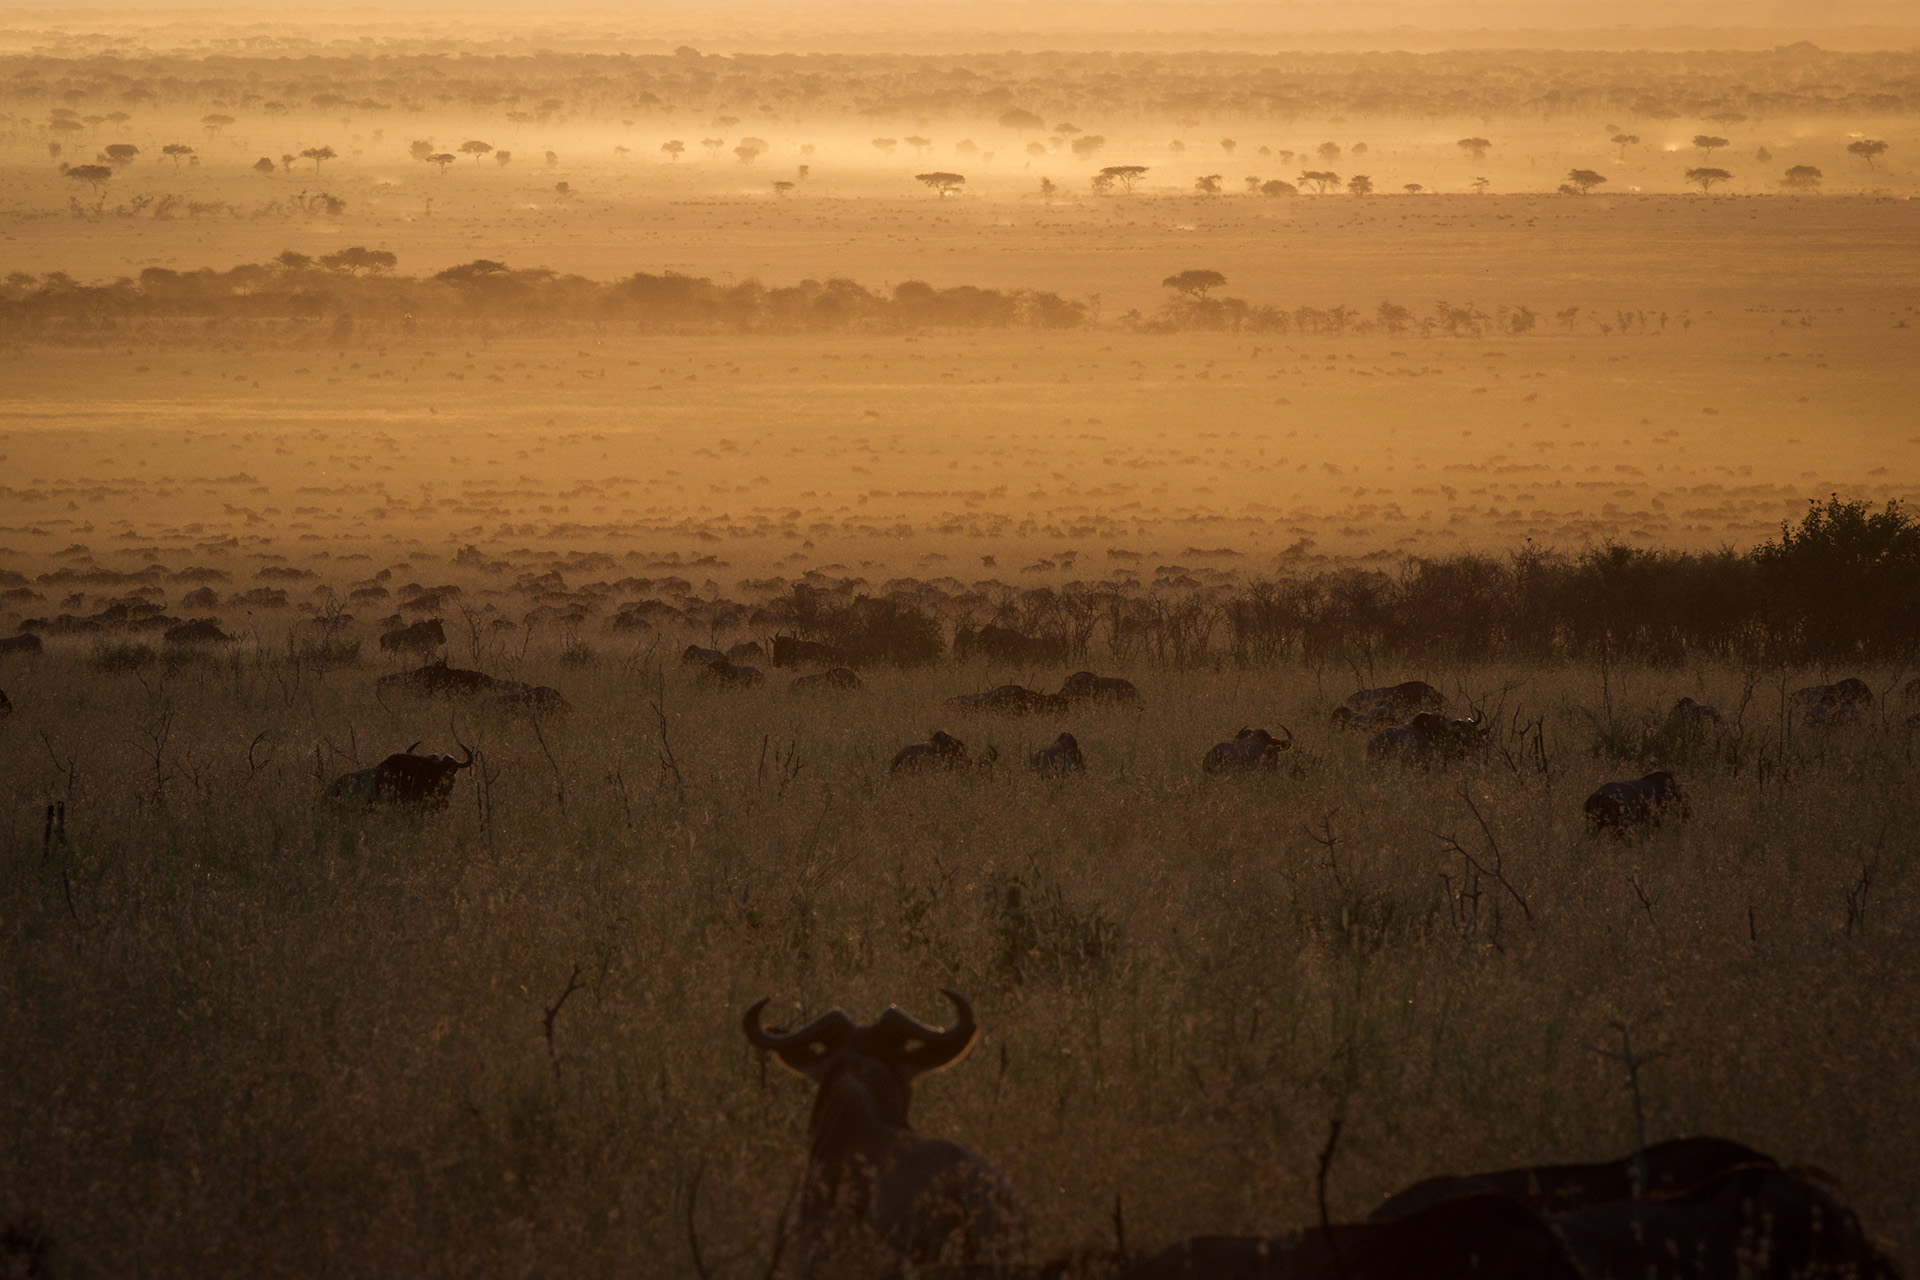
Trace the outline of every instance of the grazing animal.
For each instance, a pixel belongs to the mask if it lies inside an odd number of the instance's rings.
[[[1284,740],[1274,738],[1267,730],[1244,728],[1230,741],[1218,743],[1208,751],[1203,759],[1203,770],[1210,774],[1250,771],[1258,769],[1274,770],[1278,768],[1280,757],[1293,748],[1293,735],[1283,724]]]
[[[832,667],[850,665],[849,655],[835,646],[815,641],[800,639],[790,635],[775,635],[773,642],[772,664],[776,667],[815,665]]]
[[[30,632],[0,639],[0,654],[18,654],[41,653],[44,647],[41,637]]]
[[[790,682],[790,690],[795,693],[806,693],[836,691],[855,691],[863,688],[863,682],[856,672],[849,668],[841,667],[824,672],[797,677]]]
[[[1772,1157],[1740,1143],[1714,1136],[1695,1136],[1648,1145],[1638,1162],[1633,1156],[1597,1163],[1521,1167],[1463,1176],[1442,1175],[1423,1180],[1387,1198],[1368,1216],[1373,1220],[1394,1220],[1455,1197],[1493,1193],[1517,1198],[1538,1213],[1555,1213],[1634,1197],[1637,1162],[1643,1171],[1645,1195],[1670,1196],[1689,1193],[1728,1170],[1748,1166],[1779,1167]]]
[[[330,795],[335,798],[357,800],[365,804],[386,803],[411,806],[425,810],[438,810],[446,807],[459,772],[473,764],[473,752],[462,744],[464,759],[456,760],[450,755],[414,755],[415,743],[404,752],[390,755],[378,765],[343,775],[332,784]]]
[[[1689,696],[1682,696],[1669,714],[1669,723],[1685,728],[1712,726],[1716,727],[1722,724],[1722,717],[1713,706],[1697,702]]]
[[[937,730],[932,734],[927,742],[910,744],[900,749],[890,763],[890,772],[950,771],[965,767],[971,763],[968,751],[964,743],[946,732]]]
[[[1871,688],[1859,677],[1851,677],[1831,684],[1806,686],[1790,695],[1790,701],[1796,706],[1810,710],[1821,707],[1854,706],[1867,707],[1875,703]]]
[[[1058,694],[1070,702],[1093,701],[1104,701],[1127,706],[1139,706],[1143,700],[1133,682],[1120,678],[1099,676],[1087,670],[1069,675]]]
[[[1074,772],[1085,772],[1085,761],[1074,735],[1068,732],[1062,732],[1053,744],[1032,754],[1030,764],[1035,771],[1052,774],[1064,774]]]
[[[756,668],[737,664],[722,658],[706,664],[699,674],[701,681],[714,687],[732,689],[741,689],[755,687],[765,682],[765,674]]]
[[[749,660],[761,660],[765,658],[765,651],[756,641],[745,641],[730,646],[725,655],[728,660],[737,663],[745,663]]]
[[[382,652],[396,653],[406,651],[429,653],[446,644],[446,637],[441,620],[437,617],[414,622],[407,626],[383,633],[378,640]]]
[[[482,672],[450,667],[444,657],[414,670],[395,673],[380,677],[376,683],[376,688],[422,696],[462,697],[497,691],[503,682]]]
[[[714,662],[724,662],[728,660],[726,654],[720,650],[693,645],[689,645],[682,655],[681,661],[684,665],[703,668]]]
[[[913,1081],[958,1062],[974,1044],[979,1028],[969,1002],[953,991],[943,992],[957,1011],[953,1025],[942,1029],[929,1026],[891,1006],[872,1025],[860,1026],[836,1008],[791,1031],[761,1027],[764,998],[747,1008],[741,1024],[747,1040],[818,1086],[809,1122],[807,1169],[799,1206],[800,1274],[845,1266],[850,1274],[892,1277],[913,1275],[933,1263],[986,1268],[1017,1262],[1025,1249],[1025,1217],[1005,1177],[979,1154],[954,1142],[917,1135],[908,1122]]]
[[[1067,646],[1059,639],[1031,637],[1014,630],[988,623],[977,630],[962,628],[956,630],[953,647],[956,660],[964,661],[975,654],[991,660],[1020,663],[1037,663],[1063,661],[1067,655]]]
[[[1488,732],[1479,713],[1468,719],[1450,719],[1435,712],[1420,712],[1409,723],[1382,729],[1369,739],[1367,750],[1369,765],[1397,764],[1423,768],[1448,759],[1466,759],[1485,743]]]
[[[492,698],[495,704],[506,709],[524,711],[532,715],[563,714],[572,711],[570,703],[558,690],[548,686],[536,686],[516,681],[498,681]]]
[[[957,695],[947,700],[947,705],[958,708],[1012,715],[1063,713],[1071,707],[1068,699],[1061,695],[1038,692],[1019,685],[1008,684],[984,693]]]
[[[1595,831],[1623,833],[1632,828],[1650,828],[1659,826],[1670,807],[1682,821],[1691,815],[1688,803],[1676,780],[1670,772],[1659,770],[1633,781],[1620,781],[1603,784],[1585,802],[1584,811],[1589,826]]]
[[[1119,1280],[1580,1280],[1582,1274],[1549,1224],[1523,1204],[1505,1196],[1484,1193],[1444,1201],[1393,1220],[1310,1227],[1279,1237],[1194,1237],[1119,1271]]]
[[[1421,711],[1443,714],[1448,710],[1447,700],[1439,690],[1424,681],[1413,680],[1393,686],[1358,690],[1333,711],[1332,722],[1337,729],[1401,724]]]
[[[170,644],[181,645],[215,643],[230,643],[236,638],[221,631],[216,618],[194,619],[168,629],[164,632],[164,640]]]

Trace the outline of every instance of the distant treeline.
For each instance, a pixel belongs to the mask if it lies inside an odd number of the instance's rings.
[[[752,278],[731,285],[673,272],[601,282],[545,269],[517,269],[483,258],[423,278],[392,274],[392,253],[355,248],[313,259],[291,251],[268,263],[181,272],[155,266],[108,284],[83,284],[62,273],[36,277],[16,272],[0,284],[0,339],[57,339],[165,331],[182,323],[271,322],[343,340],[361,326],[402,331],[425,325],[487,323],[503,327],[585,322],[764,330],[894,329],[931,327],[1064,329],[1088,324],[1089,305],[1044,290],[995,290],[962,285],[944,289],[912,280],[881,294],[843,277],[772,287]]]

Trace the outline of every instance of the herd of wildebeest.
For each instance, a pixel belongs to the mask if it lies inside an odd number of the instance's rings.
[[[1386,1278],[1895,1277],[1899,1271],[1824,1176],[1724,1138],[1699,1136],[1649,1145],[1617,1160],[1428,1178],[1389,1197],[1361,1222],[1321,1225],[1275,1237],[1196,1237],[1149,1256],[1114,1247],[1040,1261],[1029,1258],[1021,1198],[991,1162],[963,1145],[917,1133],[908,1121],[913,1080],[959,1062],[980,1032],[969,1001],[948,990],[957,1017],[948,1027],[931,1027],[894,1006],[865,1026],[835,1008],[792,1030],[763,1026],[764,998],[746,1009],[741,1026],[748,1042],[816,1084],[805,1177],[786,1265],[801,1275],[1125,1277],[1129,1280],[1382,1280]],[[1433,684],[1411,681],[1356,691],[1332,711],[1328,732],[1366,735],[1367,765],[1376,770],[1430,770],[1470,761],[1488,748],[1489,726],[1479,709],[1461,717]],[[825,643],[780,634],[768,650],[750,640],[725,651],[690,645],[681,658],[697,684],[719,691],[763,686],[768,678],[756,661],[803,671],[789,683],[794,696],[847,696],[864,688],[844,653]],[[327,791],[335,802],[428,811],[445,808],[475,753],[417,755],[418,744],[337,779]],[[1143,711],[1147,702],[1132,681],[1079,670],[1051,694],[1012,684],[946,699],[955,714],[1063,717],[1090,704]],[[377,679],[377,694],[482,699],[535,716],[564,713],[570,706],[560,691],[450,666],[445,656]],[[1689,816],[1680,780],[1663,770],[1602,785],[1584,802],[1585,819],[1593,831],[1628,837]],[[1294,734],[1247,727],[1209,749],[1198,763],[1206,776],[1281,770],[1295,748]],[[994,770],[1002,765],[995,750],[975,755],[961,739],[941,729],[898,750],[888,768],[895,775]],[[1800,689],[1790,700],[1805,724],[1839,727],[1864,719],[1876,699],[1863,679]],[[1087,769],[1078,739],[1063,732],[1027,761],[1036,773],[1064,777]],[[430,652],[447,643],[438,620],[427,620],[382,639],[388,653]],[[1684,730],[1713,731],[1722,719],[1714,708],[1683,696],[1669,718]],[[7,651],[39,652],[40,640],[29,634],[4,643]],[[1920,679],[1902,689],[1903,700],[1920,703]],[[0,717],[13,710],[0,692]]]

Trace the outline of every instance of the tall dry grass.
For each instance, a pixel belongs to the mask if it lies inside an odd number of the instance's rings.
[[[866,1019],[892,1000],[937,1021],[943,984],[973,997],[986,1031],[972,1058],[919,1088],[917,1126],[974,1145],[1003,1166],[1034,1211],[1038,1252],[1107,1240],[1116,1195],[1136,1248],[1199,1232],[1275,1231],[1314,1220],[1313,1161],[1333,1116],[1347,1121],[1330,1182],[1334,1213],[1358,1217],[1391,1190],[1436,1171],[1617,1155],[1634,1132],[1620,1066],[1597,1053],[1616,1019],[1659,1058],[1644,1071],[1650,1137],[1714,1131],[1825,1169],[1909,1266],[1920,1254],[1920,1121],[1912,1104],[1920,1007],[1913,742],[1891,713],[1857,729],[1783,731],[1780,694],[1794,673],[1587,667],[1494,665],[1408,672],[1484,699],[1500,727],[1488,762],[1429,775],[1371,775],[1361,742],[1324,728],[1346,678],[1305,668],[1138,670],[1146,711],[1086,711],[1062,723],[970,720],[941,700],[1012,677],[1052,687],[1061,674],[952,666],[870,676],[862,694],[801,701],[783,687],[713,694],[637,647],[570,663],[537,646],[499,672],[561,687],[577,710],[543,724],[478,706],[458,709],[458,733],[482,753],[447,814],[422,820],[337,810],[317,798],[331,776],[413,742],[452,747],[446,703],[377,700],[374,666],[296,667],[276,644],[149,670],[95,671],[83,645],[0,667],[17,712],[0,726],[0,1227],[57,1275],[691,1275],[686,1199],[715,1276],[759,1275],[804,1148],[808,1089],[746,1046],[736,1019],[761,994],[788,1017],[839,1005]],[[1590,838],[1579,805],[1594,783],[1672,765],[1692,794],[1693,819],[1637,842]],[[1238,781],[1202,777],[1200,754],[1243,724],[1296,732],[1294,771]],[[1003,755],[991,776],[891,778],[887,758],[938,726]],[[1659,717],[1684,692],[1742,712],[1724,736],[1662,738]],[[1051,783],[1010,766],[1066,726],[1081,738],[1089,774]],[[47,800],[67,804],[67,841],[42,840]]]

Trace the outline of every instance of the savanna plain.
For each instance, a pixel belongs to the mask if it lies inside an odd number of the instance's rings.
[[[1350,1219],[1427,1174],[1614,1157],[1647,1140],[1715,1132],[1824,1173],[1900,1264],[1920,1260],[1920,908],[1914,899],[1920,590],[1920,54],[1788,46],[1712,52],[1155,53],[715,53],[593,24],[391,23],[370,38],[319,25],[14,18],[0,39],[0,632],[0,764],[0,1273],[31,1275],[762,1275],[775,1267],[805,1153],[811,1089],[741,1037],[741,1012],[768,995],[770,1023],[901,1006],[936,1024],[960,990],[983,1027],[970,1057],[916,1089],[913,1123],[997,1163],[1031,1215],[1033,1254],[1275,1232]],[[1332,714],[1353,692],[1415,678],[1484,730],[1461,758],[1383,766]],[[330,784],[406,749],[472,753],[443,810],[339,802]],[[1592,830],[1581,805],[1598,785],[1665,769],[1684,787],[1687,813],[1620,837]],[[1142,700],[998,716],[947,701],[1014,682],[1050,693],[1077,669],[1131,679]],[[1212,777],[1201,758],[1245,726],[1291,735],[1280,768]],[[791,689],[775,634],[832,645],[860,688]],[[979,766],[896,774],[894,753],[943,729]],[[436,660],[504,682],[479,692],[389,680]],[[1791,695],[1852,676],[1872,697],[1838,715]],[[1086,769],[1055,777],[1026,762],[1070,731]],[[751,643],[752,684],[682,657]],[[389,649],[383,634],[438,619],[438,640]]]

